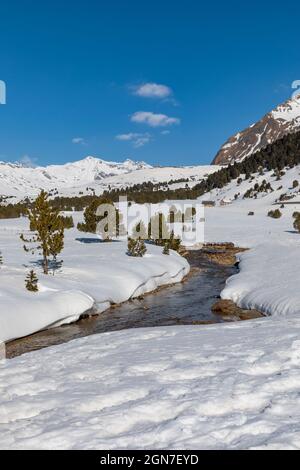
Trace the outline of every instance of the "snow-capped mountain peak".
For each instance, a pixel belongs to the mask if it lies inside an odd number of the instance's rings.
[[[123,162],[111,162],[91,156],[87,157],[79,161],[67,163],[62,165],[55,165],[31,167],[18,162],[14,163],[4,162],[0,162],[0,196],[14,195],[15,196],[28,195],[32,196],[38,193],[41,189],[58,191],[79,186],[88,186],[92,184],[96,181],[101,181],[114,176],[128,174],[136,170],[145,169],[151,169],[151,166],[143,162],[135,162],[128,159]]]
[[[296,98],[288,100],[288,101],[281,105],[280,105],[273,111],[271,113],[274,119],[278,120],[282,120],[286,122],[290,122],[294,124],[296,126],[300,126],[300,96],[299,94]]]
[[[235,161],[240,161],[279,139],[286,135],[300,130],[300,95],[286,101],[267,114],[260,120],[246,129],[229,138],[225,144],[221,148],[214,159],[212,164],[220,164],[222,165],[232,163]]]

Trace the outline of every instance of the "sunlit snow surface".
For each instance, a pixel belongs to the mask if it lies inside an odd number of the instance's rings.
[[[131,330],[92,336],[23,356],[0,364],[0,448],[47,449],[110,449],[145,448],[192,449],[289,448],[300,448],[300,318],[291,318],[283,321],[279,319],[266,319],[225,325],[176,327]]]
[[[193,181],[189,184],[194,185],[211,173],[217,171],[218,166],[165,167],[153,167],[143,162],[135,162],[128,160],[122,163],[110,162],[94,157],[87,157],[79,161],[58,165],[51,165],[44,167],[27,167],[23,165],[4,162],[0,162],[0,194],[9,197],[8,202],[16,202],[28,197],[35,198],[42,188],[47,191],[52,191],[52,196],[75,196],[96,194],[100,195],[106,190],[122,188],[151,181],[152,183],[167,182],[172,180],[185,179]],[[176,185],[171,185],[172,189],[176,189]],[[185,186],[186,183],[180,185]]]
[[[170,256],[162,255],[162,248],[148,245],[147,255],[143,258],[132,258],[127,255],[127,243],[117,241],[103,244],[95,235],[81,233],[74,229],[65,232],[65,248],[62,254],[64,262],[61,268],[54,274],[44,275],[40,266],[35,265],[40,256],[24,253],[23,244],[19,238],[20,233],[28,230],[28,219],[0,220],[0,240],[4,264],[0,269],[1,282],[0,289],[0,340],[5,341],[24,336],[45,328],[75,321],[96,303],[98,312],[105,310],[113,303],[119,303],[153,290],[162,285],[181,281],[189,271],[189,266],[186,260],[173,251]],[[25,288],[25,276],[31,269],[35,269],[39,279],[39,293],[28,292]]]
[[[270,172],[252,182],[243,182],[237,189],[236,182],[221,190],[213,191],[210,196],[217,203],[217,207],[206,210],[205,236],[207,241],[230,241],[252,250],[241,254],[241,272],[229,279],[221,297],[231,298],[244,307],[257,307],[270,317],[244,322],[203,326],[181,326],[132,330],[92,336],[0,363],[0,448],[96,449],[133,448],[241,449],[250,448],[300,448],[300,295],[299,291],[300,235],[293,230],[292,212],[299,209],[297,189],[292,189],[292,180],[299,179],[299,168],[295,168],[277,182]],[[238,200],[227,206],[219,207],[220,199],[230,200],[239,190],[242,194],[257,181],[266,178],[271,183],[275,193],[259,196],[257,200]],[[267,212],[277,207],[272,205],[282,192],[296,195],[292,204],[281,209],[283,216],[277,220],[267,217]],[[93,262],[89,263],[86,259],[87,268],[83,277],[81,267],[77,277],[78,283],[89,296],[93,293],[85,288],[94,285],[96,271]],[[76,260],[82,245],[78,243],[75,247],[67,249],[65,270],[71,270],[66,283],[74,277],[78,264]],[[103,283],[108,264],[103,258],[97,269]],[[8,262],[20,266],[18,255],[7,249]],[[88,283],[83,280],[91,268],[92,273]],[[0,273],[3,285],[4,274],[5,266]],[[255,216],[248,216],[248,211],[255,211]],[[40,316],[36,310],[31,317]]]

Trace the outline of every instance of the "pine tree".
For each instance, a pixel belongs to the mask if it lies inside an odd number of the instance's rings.
[[[74,228],[74,221],[72,216],[61,216],[62,221],[64,228],[65,229],[69,229]]]
[[[26,289],[31,292],[37,292],[38,290],[38,279],[36,273],[32,270],[31,270],[26,277],[25,282]]]
[[[268,216],[275,219],[279,219],[282,215],[281,211],[278,209],[274,209],[276,210],[271,210],[268,212]]]
[[[135,257],[142,257],[146,254],[147,250],[144,240],[140,239],[140,238],[136,240],[131,238],[128,241],[128,250],[127,254],[130,256]]]
[[[136,239],[140,238],[145,240],[146,239],[148,238],[147,233],[147,231],[144,223],[142,220],[138,222],[132,231],[132,238]]]
[[[163,246],[166,240],[170,239],[170,234],[168,225],[167,225],[165,217],[162,213],[159,213],[151,217],[150,221],[148,225],[148,233],[150,238],[154,241],[156,245]]]
[[[181,240],[180,238],[176,238],[174,234],[174,231],[172,231],[170,235],[169,246],[169,248],[175,251],[179,251],[179,250],[181,246]]]
[[[296,231],[300,232],[300,213],[296,211],[296,212],[293,213],[293,215],[294,221],[293,226]]]
[[[30,252],[30,248],[27,248],[26,243],[31,243],[34,245],[31,251],[41,250],[43,258],[43,269],[45,274],[48,274],[49,268],[49,256],[52,255],[55,262],[57,257],[64,247],[64,229],[62,219],[57,208],[52,208],[48,200],[48,195],[45,191],[41,191],[34,203],[32,209],[26,211],[30,222],[30,230],[36,233],[31,238],[26,239],[23,233],[20,237],[25,244],[23,249]]]
[[[163,249],[163,254],[165,255],[169,255],[170,253],[169,248],[169,244],[170,243],[166,242]]]
[[[96,216],[96,212],[100,204],[100,200],[98,199],[93,199],[89,205],[86,208],[84,212],[84,223],[78,223],[77,227],[79,231],[91,233],[96,233],[97,224],[101,219],[102,218]]]
[[[111,241],[112,238],[118,236],[122,229],[121,225],[121,221],[122,217],[119,211],[115,207],[110,199],[104,198],[94,198],[91,202],[86,208],[84,212],[84,223],[78,223],[77,227],[81,232],[95,233],[98,231],[104,241]],[[97,215],[97,211],[100,206],[105,204],[111,206],[111,210],[103,214],[105,215]],[[105,220],[106,224],[102,224],[100,223]]]
[[[0,253],[0,266],[3,265],[3,258],[1,250]]]

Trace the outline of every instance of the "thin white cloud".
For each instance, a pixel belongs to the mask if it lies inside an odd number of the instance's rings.
[[[172,89],[166,85],[154,83],[145,83],[134,88],[134,94],[141,97],[150,98],[157,98],[161,99],[170,97],[172,94]]]
[[[116,136],[116,139],[120,141],[124,141],[131,142],[132,144],[135,148],[139,148],[145,145],[150,142],[152,136],[148,133],[128,133],[126,134],[120,134]]]
[[[164,130],[160,132],[162,133],[160,134],[165,135],[169,135],[171,132],[168,130]]]
[[[74,144],[87,145],[87,143],[84,138],[80,137],[76,137],[72,139],[72,143]]]
[[[181,124],[180,123],[180,118],[170,117],[164,114],[157,114],[152,112],[148,112],[140,111],[135,113],[131,116],[131,121],[137,123],[143,123],[148,125],[151,127],[164,127]]]
[[[30,167],[32,168],[36,166],[36,164],[37,158],[33,157],[28,156],[30,155],[25,155],[20,158],[19,162],[26,167]]]

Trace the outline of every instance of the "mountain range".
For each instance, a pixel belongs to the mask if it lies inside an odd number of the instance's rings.
[[[253,125],[229,138],[219,151],[210,166],[172,167],[154,167],[143,162],[135,162],[128,159],[121,163],[107,161],[100,158],[89,156],[79,161],[58,165],[40,166],[32,167],[19,163],[0,162],[0,199],[14,202],[28,197],[33,198],[43,189],[50,192],[52,196],[59,195],[70,196],[92,194],[101,194],[106,190],[124,188],[149,181],[154,183],[169,182],[173,188],[187,184],[192,186],[204,179],[210,174],[218,170],[220,166],[241,161],[286,135],[300,131],[300,95],[278,106]]]
[[[14,163],[0,162],[0,198],[7,202],[17,202],[27,197],[33,198],[43,189],[49,192],[51,196],[76,196],[94,194],[100,195],[106,190],[128,187],[150,181],[154,183],[169,182],[174,186],[177,180],[182,180],[182,187],[189,181],[193,186],[209,174],[217,170],[219,166],[205,166],[201,165],[188,167],[153,167],[143,162],[135,162],[128,159],[121,163],[111,162],[95,157],[89,156],[76,162],[57,165],[31,167],[20,163]]]
[[[113,176],[127,174],[137,170],[150,169],[151,166],[143,162],[134,162],[128,159],[122,163],[110,162],[94,157],[89,156],[81,160],[76,162],[59,165],[51,165],[43,167],[30,167],[18,162],[14,163],[0,162],[0,195],[10,195],[14,196],[21,195],[32,195],[37,193],[40,189],[51,190],[60,190],[78,186],[79,185],[87,185]]]

